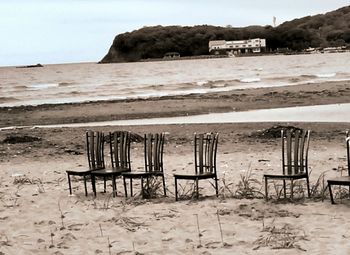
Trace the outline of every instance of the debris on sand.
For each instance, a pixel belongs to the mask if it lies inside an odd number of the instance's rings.
[[[43,65],[39,63],[34,65],[19,66],[15,68],[30,68],[43,67]]]
[[[277,125],[270,128],[262,130],[260,130],[256,132],[252,132],[252,133],[248,135],[248,137],[253,138],[260,138],[267,139],[280,138],[281,136],[281,130],[292,130],[293,132],[299,130],[299,131],[303,131],[303,129],[297,127],[291,126],[290,126]]]
[[[40,141],[43,140],[39,137],[30,136],[26,135],[8,135],[3,141],[3,143],[11,144],[24,143],[28,143],[38,141]]]

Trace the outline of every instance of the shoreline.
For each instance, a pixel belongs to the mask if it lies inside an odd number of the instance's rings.
[[[339,81],[335,82],[313,83],[312,84],[278,87],[243,89],[225,92],[221,92],[204,94],[193,94],[181,96],[169,96],[157,98],[138,99],[116,100],[91,102],[56,104],[49,104],[33,106],[4,107],[0,108],[0,127],[19,126],[27,126],[92,122],[135,119],[185,116],[212,113],[222,113],[227,112],[300,106],[334,104],[350,102],[350,81]]]

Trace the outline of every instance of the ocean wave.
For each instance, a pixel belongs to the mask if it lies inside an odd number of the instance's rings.
[[[195,83],[199,86],[202,86],[208,83],[208,81],[199,81]]]
[[[19,85],[12,87],[16,90],[21,90],[29,88],[28,87],[24,85]]]
[[[320,73],[318,74],[306,74],[300,75],[300,77],[305,78],[329,78],[334,77],[338,74],[336,73]]]
[[[243,78],[239,80],[240,82],[245,83],[249,83],[260,82],[261,80],[260,78],[256,77],[250,77],[246,78]]]
[[[289,78],[288,81],[291,83],[297,83],[301,81],[302,80],[296,77],[291,77],[293,78]]]
[[[59,87],[63,87],[68,86],[75,84],[74,82],[59,82],[58,85]]]
[[[229,83],[238,82],[240,81],[238,80],[210,80],[206,81],[201,81],[193,83],[185,83],[193,86],[190,87],[195,87],[197,86],[205,88],[220,88],[225,87],[229,85]]]
[[[59,87],[59,84],[55,83],[47,83],[43,84],[33,84],[26,87],[33,90],[41,90],[48,89],[52,88]]]
[[[74,95],[82,95],[87,93],[82,93],[79,91],[72,91],[67,94]]]
[[[18,101],[19,99],[12,97],[0,97],[0,103],[5,103],[9,102]]]
[[[316,74],[316,77],[319,78],[329,78],[337,76],[336,75],[336,73],[323,73],[319,74]]]
[[[304,74],[300,75],[300,77],[305,78],[316,78],[317,76],[316,75],[308,74]]]

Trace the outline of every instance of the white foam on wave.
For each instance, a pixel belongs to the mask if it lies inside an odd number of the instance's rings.
[[[199,81],[196,83],[198,86],[202,86],[208,83],[208,81]]]
[[[247,77],[249,78],[244,78],[240,79],[240,82],[245,83],[249,83],[260,82],[261,80],[260,78],[256,77]]]
[[[28,86],[27,87],[33,90],[39,90],[48,89],[52,88],[59,87],[59,84],[55,83],[45,83],[43,84],[32,84]]]
[[[319,74],[316,74],[316,77],[321,78],[329,78],[337,76],[336,75],[336,73],[323,73]]]

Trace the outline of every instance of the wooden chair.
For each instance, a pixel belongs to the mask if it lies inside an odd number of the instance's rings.
[[[131,170],[130,151],[130,132],[122,131],[117,131],[109,134],[109,140],[110,154],[112,167],[107,169],[107,168],[94,171],[91,172],[91,177],[94,195],[96,196],[96,177],[103,177],[104,181],[105,181],[104,186],[104,192],[106,192],[106,180],[111,178],[112,182],[113,196],[115,196],[117,191],[116,182],[116,178],[122,174],[123,172],[127,172]]]
[[[216,194],[218,197],[218,185],[216,165],[216,160],[218,140],[218,133],[209,133],[205,134],[194,134],[194,148],[195,170],[195,174],[174,174],[175,182],[175,196],[176,202],[178,199],[178,194],[177,183],[179,179],[190,180],[194,180],[196,187],[196,195],[198,200],[199,194],[199,188],[198,184],[199,180],[208,179],[214,179],[215,183]]]
[[[327,180],[328,185],[330,194],[331,202],[333,204],[335,204],[331,187],[333,185],[348,186],[349,188],[349,197],[350,195],[350,140],[349,133],[347,130],[346,135],[346,140],[347,156],[348,172],[348,176],[343,176],[336,178]]]
[[[164,132],[159,134],[144,134],[144,155],[145,171],[139,172],[127,172],[122,174],[124,183],[125,195],[127,198],[127,190],[126,179],[129,179],[130,185],[130,195],[133,196],[133,187],[132,185],[133,179],[141,179],[141,184],[142,194],[144,195],[144,187],[143,183],[145,178],[147,181],[147,187],[149,187],[149,177],[162,177],[163,187],[163,192],[166,197],[166,190],[164,173],[163,164],[163,155],[165,136]]]
[[[265,182],[265,192],[266,202],[268,199],[268,179],[278,179],[283,180],[283,184],[284,196],[286,199],[286,180],[291,180],[291,198],[293,198],[293,181],[306,178],[308,197],[310,197],[309,177],[308,170],[308,154],[310,135],[310,130],[305,131],[297,130],[285,130],[287,131],[281,130],[282,152],[282,174],[278,175],[264,174]]]
[[[86,147],[89,169],[83,171],[67,170],[69,189],[71,195],[72,193],[71,180],[71,176],[79,176],[83,177],[84,181],[85,192],[85,196],[87,196],[87,177],[90,177],[91,172],[97,170],[105,168],[104,155],[104,136],[102,132],[98,132],[88,131],[86,134]]]

